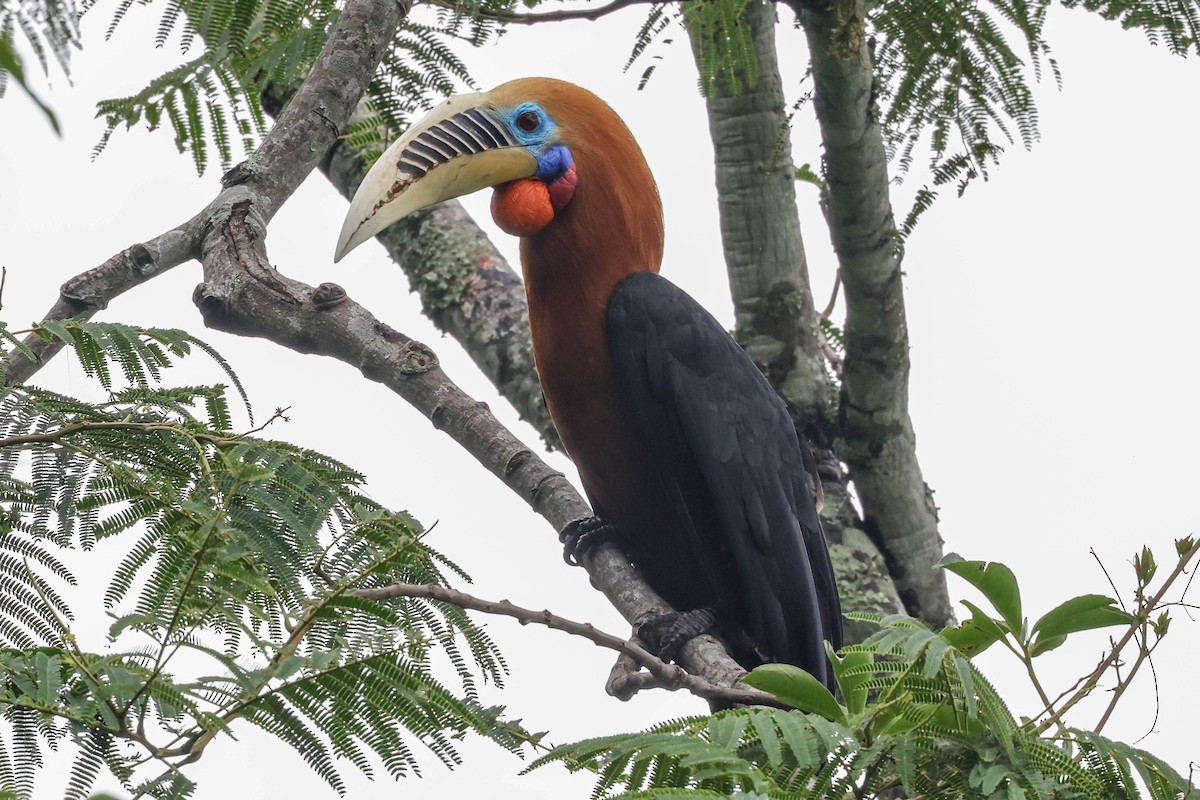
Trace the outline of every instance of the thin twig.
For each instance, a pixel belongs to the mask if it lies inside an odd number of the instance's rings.
[[[25,445],[55,443],[74,434],[108,430],[124,430],[148,432],[163,430],[172,431],[196,440],[220,446],[224,446],[236,442],[238,437],[223,437],[190,431],[180,425],[161,422],[146,423],[113,421],[111,422],[87,422],[70,424],[56,430],[43,433],[19,435],[0,439],[0,448],[20,447]]]
[[[819,343],[822,353],[828,362],[836,377],[840,379],[842,376],[844,368],[844,360],[842,356],[836,352],[828,342],[827,338],[823,330],[818,328],[817,334]]]
[[[615,12],[635,5],[659,3],[663,0],[615,0],[602,6],[583,9],[568,9],[548,12],[526,13],[514,13],[479,9],[475,12],[482,18],[508,24],[530,25],[548,22],[559,22],[573,20],[594,21]],[[431,4],[454,11],[459,11],[461,3],[450,0],[431,0]]]
[[[42,318],[43,322],[66,319],[87,320],[106,307],[112,299],[164,272],[196,258],[210,212],[222,202],[223,192],[209,207],[191,219],[146,241],[129,246],[109,258],[101,264],[70,279],[61,286],[59,297]],[[66,345],[56,337],[45,339],[31,332],[22,343],[33,353],[33,359],[16,348],[3,357],[3,381],[12,384],[25,382]]]
[[[265,422],[238,435],[239,438],[252,435],[261,432],[276,421],[282,421],[286,422],[290,420],[285,414],[291,409],[291,405],[285,407],[277,408],[273,414]]]
[[[1154,688],[1155,708],[1154,716],[1147,731],[1143,735],[1133,742],[1135,746],[1154,732],[1157,726],[1161,712],[1161,701],[1160,686],[1156,666],[1151,655],[1147,659],[1149,665]]]
[[[1160,703],[1160,699],[1157,690],[1157,676],[1151,655],[1161,642],[1161,638],[1156,639],[1154,645],[1148,646],[1149,627],[1148,621],[1144,620],[1141,625],[1141,639],[1139,653],[1128,674],[1123,678],[1118,677],[1118,681],[1112,692],[1112,696],[1100,719],[1094,728],[1095,733],[1100,733],[1109,720],[1116,706],[1136,675],[1143,663],[1149,663],[1154,676],[1155,692],[1155,714],[1151,729],[1158,719]]]
[[[355,590],[352,595],[374,600],[414,597],[446,602],[464,609],[511,617],[523,623],[533,623],[585,638],[599,646],[614,650],[645,668],[654,680],[646,685],[672,690],[680,687],[706,700],[726,704],[781,706],[771,694],[746,687],[722,687],[688,673],[678,666],[663,661],[637,643],[599,630],[589,623],[578,622],[554,614],[547,610],[538,611],[520,607],[507,600],[495,601],[481,599],[463,592],[434,584],[418,584],[396,583],[385,587]]]
[[[835,308],[838,298],[841,285],[841,271],[840,267],[835,272],[835,279],[829,300],[825,308],[820,315],[820,320],[829,320]]]
[[[835,375],[839,380],[842,376],[844,367],[844,358],[830,345],[823,326],[818,323],[817,330],[818,343],[823,355],[828,362]],[[837,302],[841,285],[841,267],[835,271],[835,279],[829,300],[825,308],[821,313],[819,319],[822,323],[830,319]]]
[[[1115,597],[1123,610],[1127,611],[1126,605],[1116,584],[1106,566],[1100,558],[1094,547],[1089,549],[1089,552],[1097,563],[1109,584],[1113,592]]]
[[[1130,624],[1128,630],[1089,676],[1082,687],[1059,708],[1038,726],[1035,732],[1040,734],[1053,724],[1058,724],[1067,711],[1087,697],[1098,683],[1102,675],[1116,663],[1123,649],[1141,628],[1142,623]],[[1186,573],[1186,567],[1200,551],[1200,540],[1196,540],[1188,551],[1180,556],[1177,564],[1158,591],[1148,600],[1144,602],[1139,610],[1139,616],[1144,617],[1157,608],[1163,597],[1180,575]]]

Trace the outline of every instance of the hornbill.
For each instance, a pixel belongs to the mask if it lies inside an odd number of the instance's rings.
[[[334,260],[414,210],[491,186],[495,187],[491,209],[499,228],[519,238],[535,361],[547,407],[597,516],[568,527],[568,552],[606,535],[614,538],[650,586],[682,614],[683,622],[657,631],[666,655],[703,626],[715,624],[735,659],[748,669],[767,661],[792,663],[833,684],[823,642],[840,647],[842,631],[839,599],[814,499],[806,478],[804,453],[785,406],[755,365],[721,325],[687,294],[658,274],[664,243],[662,208],[654,178],[629,129],[607,104],[587,90],[557,79],[531,78],[507,82],[489,92],[456,96],[433,110],[390,147],[366,175],[350,206]]]

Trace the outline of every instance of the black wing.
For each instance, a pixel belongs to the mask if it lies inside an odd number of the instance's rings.
[[[841,612],[829,556],[805,473],[799,442],[785,406],[753,362],[706,310],[672,283],[653,273],[636,273],[620,285],[612,297],[606,316],[607,344],[614,363],[618,394],[683,508],[679,517],[691,524],[682,537],[700,561],[705,578],[727,584],[716,591],[733,623],[751,638],[761,660],[793,663],[831,684],[823,640],[841,645]]]

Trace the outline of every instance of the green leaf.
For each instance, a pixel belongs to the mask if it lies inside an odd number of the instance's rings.
[[[833,721],[848,724],[845,709],[839,704],[827,687],[809,673],[795,666],[786,664],[765,664],[756,668],[742,679],[742,683],[769,693],[782,702],[804,711],[818,714]]]
[[[1011,632],[1011,628],[1002,620],[998,620],[988,615],[983,609],[971,602],[965,600],[961,603],[972,612],[972,621],[982,630],[998,639],[1003,637]]]
[[[845,699],[849,714],[860,714],[865,706],[868,694],[868,684],[873,676],[873,670],[867,669],[873,662],[873,654],[865,651],[850,651],[839,657],[828,644],[826,646],[836,681]]]
[[[795,169],[795,180],[811,184],[819,188],[823,188],[825,184],[824,180],[814,171],[809,163],[805,163]]]
[[[972,657],[983,652],[1006,635],[1008,630],[968,600],[962,604],[972,611],[972,617],[962,623],[956,628],[946,628],[940,634],[963,654]]]
[[[979,590],[991,603],[1013,632],[1021,631],[1022,612],[1020,593],[1015,577],[1009,568],[1000,562],[966,561],[956,554],[952,553],[945,556],[938,565],[965,579]]]
[[[959,651],[968,656],[973,656],[986,650],[999,639],[990,635],[975,624],[974,620],[966,620],[957,627],[944,629],[940,634]]]
[[[925,725],[944,707],[938,703],[922,703],[924,704],[903,705],[896,709],[887,709],[877,717],[873,730],[875,736],[898,736]]]
[[[1011,773],[1007,764],[1001,763],[988,766],[977,764],[971,775],[971,784],[981,789],[984,794],[991,795]]]
[[[10,74],[17,84],[31,101],[38,107],[56,134],[61,137],[62,131],[57,118],[50,106],[45,103],[33,90],[26,81],[22,60],[13,47],[12,38],[6,34],[0,37],[0,97],[2,97],[3,78]]]
[[[38,691],[37,700],[45,707],[50,708],[58,706],[59,702],[58,694],[61,688],[60,663],[58,658],[44,651],[37,653],[35,660],[38,677]]]
[[[1048,637],[1050,638],[1038,637],[1031,648],[1031,655],[1035,657],[1055,649],[1062,645],[1067,640],[1067,636]]]
[[[1103,595],[1089,594],[1076,597],[1066,601],[1044,615],[1033,625],[1032,631],[1037,637],[1034,644],[1034,655],[1046,652],[1061,644],[1067,635],[1081,631],[1105,627],[1131,624],[1136,621],[1135,617],[1116,607],[1116,600]]]

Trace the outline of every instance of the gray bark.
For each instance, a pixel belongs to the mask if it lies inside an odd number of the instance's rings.
[[[538,431],[549,449],[561,449],[561,442],[548,413],[534,365],[524,288],[521,278],[458,201],[451,201],[415,212],[374,237],[406,274],[411,288],[420,297],[424,312],[439,330],[453,337],[524,421]],[[339,140],[317,166],[343,198],[351,199],[366,172],[364,155]],[[264,94],[264,108],[271,116],[279,116],[296,87],[272,86]]]
[[[836,432],[831,415],[829,385],[817,331],[818,316],[813,299],[798,214],[788,118],[775,47],[776,8],[765,0],[752,0],[745,9],[743,20],[752,33],[756,62],[754,75],[718,76],[705,99],[712,141],[724,255],[736,314],[737,338],[786,402],[802,437],[813,447],[820,469],[825,498],[822,520],[845,611],[891,614],[904,611],[880,550],[867,534],[851,500],[846,476],[831,448]],[[689,32],[694,54],[699,55],[701,30],[690,24]],[[853,625],[847,631],[850,642],[858,640],[866,631]]]
[[[828,383],[817,337],[818,316],[813,301],[796,203],[795,182],[788,121],[775,47],[775,7],[765,0],[751,0],[742,16],[753,37],[757,80],[739,70],[735,87],[728,76],[719,76],[705,100],[712,139],[722,238],[740,342],[770,380],[805,427],[823,428],[829,414]],[[697,26],[689,24],[689,34],[696,56],[701,45]]]
[[[366,378],[382,383],[416,408],[552,524],[557,532],[571,521],[591,514],[590,508],[562,474],[550,468],[496,420],[486,406],[465,394],[442,371],[431,349],[386,326],[332,283],[312,287],[281,275],[270,266],[265,247],[265,220],[256,211],[259,193],[249,190],[227,194],[227,205],[213,210],[210,232],[201,244],[204,280],[193,296],[207,326],[234,334],[264,338],[296,351],[333,357],[359,369]],[[632,624],[669,608],[639,577],[623,554],[612,544],[602,544],[589,553],[583,562],[593,583]],[[695,639],[685,647],[680,660],[687,671],[719,686],[731,686],[745,672],[728,656],[719,640],[706,636]]]
[[[908,612],[937,625],[953,619],[943,573],[932,566],[943,555],[936,510],[916,457],[914,432],[908,410],[909,346],[905,316],[900,251],[889,197],[886,153],[874,102],[874,75],[863,23],[869,5],[861,0],[814,3],[792,0],[809,43],[815,90],[815,107],[824,142],[828,220],[841,271],[847,311],[838,454],[849,467],[869,531],[879,543]]]
[[[42,319],[49,321],[70,319],[87,320],[106,307],[113,298],[171,268],[196,257],[204,218],[202,213],[177,228],[123,250],[96,267],[72,278],[60,287],[60,297]],[[15,348],[4,360],[0,383],[20,384],[26,381],[65,346],[58,338],[47,340],[31,333],[22,342],[34,354],[32,359]]]

